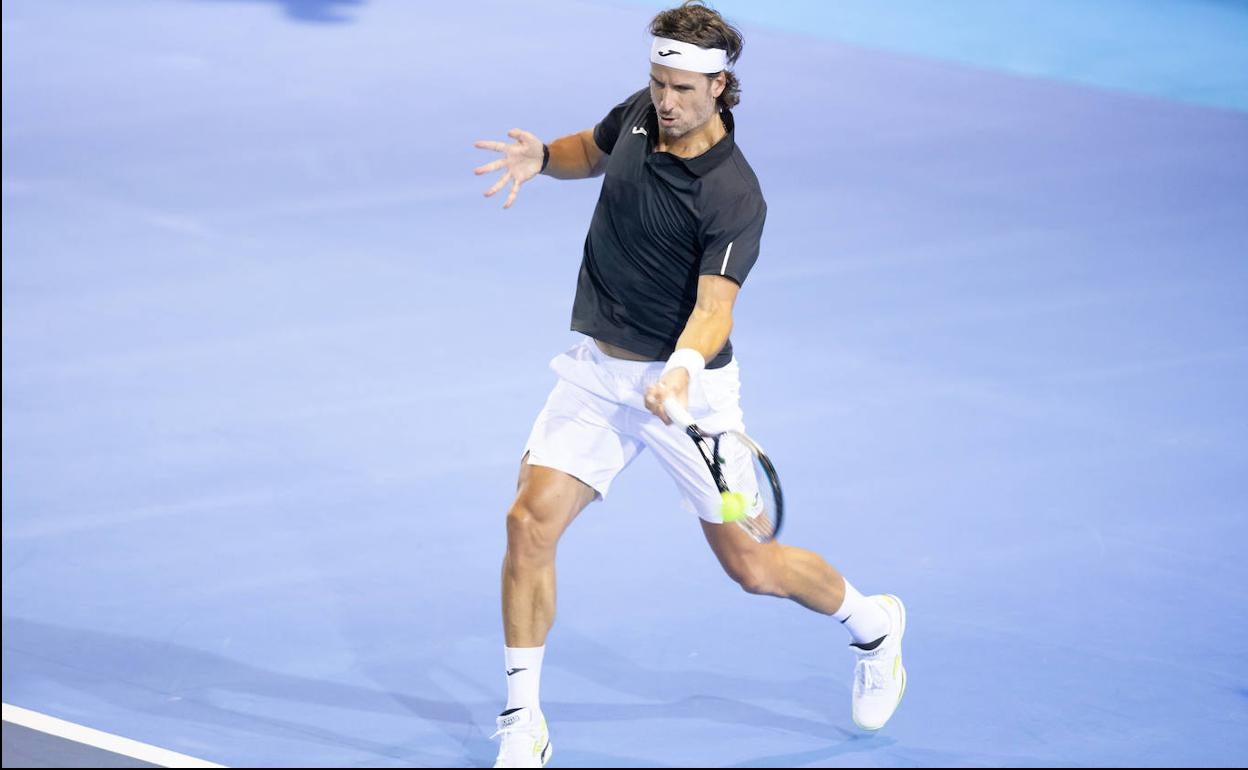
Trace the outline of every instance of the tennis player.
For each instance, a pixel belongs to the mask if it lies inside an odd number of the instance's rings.
[[[555,617],[555,550],[562,533],[589,503],[605,497],[616,476],[644,450],[651,450],[679,489],[684,507],[697,514],[706,539],[728,575],[749,593],[783,597],[837,620],[848,632],[856,659],[851,714],[860,728],[878,730],[892,717],[905,689],[905,671],[900,661],[906,609],[893,595],[863,596],[817,553],[774,542],[759,544],[740,527],[723,524],[720,494],[693,443],[670,423],[661,403],[674,396],[707,431],[744,430],[739,394],[739,369],[729,337],[736,297],[759,256],[767,207],[757,178],[735,140],[732,108],[739,103],[739,83],[732,70],[744,43],[738,30],[700,2],[687,2],[652,19],[649,85],[624,99],[594,127],[546,143],[518,128],[507,133],[515,142],[481,141],[475,145],[503,156],[476,169],[476,173],[503,172],[486,197],[509,188],[504,207],[512,206],[522,185],[540,173],[560,180],[605,176],[584,246],[570,327],[585,337],[550,364],[559,377],[529,436],[522,459],[516,498],[507,515],[507,548],[501,571],[507,702],[497,721],[501,745],[495,767],[540,767],[550,759],[553,749],[538,698],[546,637]]]

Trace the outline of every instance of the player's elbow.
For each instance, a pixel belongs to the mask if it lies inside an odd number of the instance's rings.
[[[705,301],[699,300],[693,311],[693,319],[699,327],[714,330],[716,334],[726,340],[734,325],[732,303],[719,301]]]
[[[593,137],[593,130],[589,129],[578,134],[585,159],[585,164],[588,177],[597,177],[604,173],[609,156],[598,147],[596,141]]]

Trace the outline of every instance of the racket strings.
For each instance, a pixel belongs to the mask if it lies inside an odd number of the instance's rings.
[[[716,437],[715,445],[716,453],[729,489],[742,495],[745,501],[745,516],[735,522],[758,542],[767,542],[775,537],[778,506],[776,491],[756,445],[752,441],[734,432],[729,432]]]
[[[775,538],[783,515],[778,480],[758,445],[743,435],[733,431],[717,434],[706,433],[691,425],[687,430],[703,458],[715,485],[721,493],[732,492],[739,493],[745,502],[744,517],[734,520],[755,540],[763,544]]]

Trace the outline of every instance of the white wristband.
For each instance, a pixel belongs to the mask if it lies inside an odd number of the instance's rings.
[[[675,351],[669,358],[663,370],[661,377],[676,368],[685,368],[688,372],[691,383],[695,380],[700,372],[704,370],[706,362],[701,353],[691,348],[683,348]]]

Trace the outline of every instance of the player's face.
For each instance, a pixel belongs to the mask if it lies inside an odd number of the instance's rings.
[[[651,63],[650,94],[657,113],[660,131],[666,138],[673,139],[679,138],[701,128],[716,113],[716,100],[723,91],[725,80],[722,74],[713,80],[703,74],[676,69]]]

